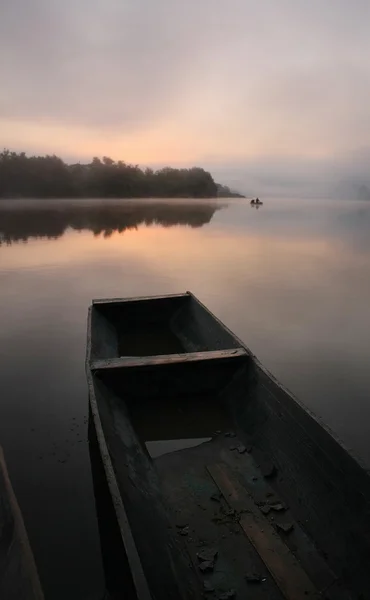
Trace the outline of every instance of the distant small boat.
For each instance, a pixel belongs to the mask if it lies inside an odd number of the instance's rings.
[[[20,509],[15,496],[8,474],[3,452],[0,446],[0,596],[1,600],[40,600],[44,598],[35,563]]]
[[[257,199],[252,199],[250,203],[252,205],[256,206],[263,205],[263,202],[258,199],[260,198],[255,198]]]
[[[214,590],[216,598],[247,598],[256,593],[261,599],[313,600],[325,597],[329,600],[368,598],[370,587],[370,475],[316,418],[273,378],[246,346],[189,292],[180,295],[94,301],[89,310],[86,369],[90,403],[89,439],[100,534],[108,587],[113,596],[144,600],[198,600]]]

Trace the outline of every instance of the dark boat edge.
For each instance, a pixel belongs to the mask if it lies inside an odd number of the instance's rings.
[[[129,566],[132,579],[130,584],[139,600],[151,600],[152,597],[150,593],[148,584],[137,548],[133,536],[126,512],[118,486],[114,470],[107,446],[97,404],[92,373],[90,368],[91,348],[91,329],[92,307],[91,305],[88,312],[88,337],[86,357],[86,373],[87,377],[90,409],[94,424],[96,438],[99,448],[101,458],[113,504],[120,531],[122,547],[126,560]]]
[[[183,294],[93,301],[89,309],[88,324],[88,340],[86,358],[86,370],[89,387],[90,404],[105,471],[113,499],[122,539],[135,583],[138,598],[147,600],[151,597],[147,581],[122,501],[101,423],[94,387],[94,375],[91,362],[91,318],[94,304],[134,301],[149,301],[157,298],[190,297],[235,341],[235,346],[245,349],[255,370],[256,384],[252,383],[250,404],[246,416],[257,423],[267,409],[269,422],[266,430],[258,431],[255,439],[256,449],[274,456],[283,464],[286,458],[299,456],[299,460],[280,488],[282,496],[292,483],[302,490],[303,497],[315,487],[315,478],[319,479],[317,491],[321,489],[322,497],[312,495],[312,506],[295,506],[298,514],[307,511],[307,516],[313,516],[318,506],[317,501],[322,503],[319,512],[334,515],[332,521],[337,525],[337,531],[328,537],[327,523],[323,523],[325,531],[321,534],[317,519],[311,527],[312,539],[326,539],[335,561],[343,554],[339,567],[346,579],[343,559],[347,561],[352,572],[349,580],[357,581],[354,591],[367,582],[367,576],[364,570],[364,562],[370,554],[369,545],[366,540],[367,522],[370,504],[370,482],[369,471],[363,463],[316,414],[300,401],[271,374],[245,344],[189,291]],[[355,536],[357,531],[361,534],[357,540],[353,537],[353,547],[347,554],[347,529],[350,536]],[[288,425],[292,430],[292,435],[288,438],[283,437]],[[298,471],[303,464],[303,474]],[[267,436],[273,430],[270,441]],[[339,514],[335,514],[336,508],[340,508]]]
[[[370,468],[366,465],[364,461],[353,449],[348,447],[338,435],[313,411],[274,376],[263,364],[245,343],[235,334],[190,291],[185,292],[196,300],[198,304],[212,316],[214,320],[228,332],[248,354],[252,359],[254,363],[258,368],[282,393],[288,397],[292,403],[292,407],[295,405],[308,417],[314,421],[318,428],[324,430],[335,445],[339,445],[343,452],[351,458],[357,465],[363,471],[370,475]]]
[[[356,462],[360,468],[370,474],[370,468],[366,465],[364,461],[352,448],[348,447],[338,435],[313,411],[271,373],[245,343],[233,332],[207,307],[190,291],[174,294],[159,295],[153,296],[122,297],[103,299],[105,298],[93,299],[88,314],[86,365],[86,374],[91,367],[90,363],[91,359],[91,311],[94,306],[102,304],[115,304],[132,302],[137,301],[148,301],[160,299],[171,299],[185,297],[191,297],[196,302],[235,340],[240,348],[244,348],[247,353],[261,372],[284,394],[289,398],[291,402],[302,410],[309,417],[314,421],[319,428],[325,431],[335,444],[338,444],[344,452]]]
[[[36,565],[21,512],[9,476],[3,451],[0,445],[0,535],[5,537],[0,542],[0,562],[2,566],[0,577],[0,597],[5,600],[9,597],[21,600],[44,600],[44,597]]]

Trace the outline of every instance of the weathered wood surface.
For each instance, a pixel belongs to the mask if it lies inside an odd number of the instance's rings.
[[[134,366],[130,367],[99,369],[94,371],[96,379],[103,381],[115,394],[123,397],[128,405],[132,402],[138,402],[144,398],[151,398],[153,402],[165,398],[172,398],[173,403],[182,398],[208,398],[210,402],[218,395],[219,391],[227,386],[238,371],[247,368],[249,359],[247,355],[242,353],[225,357],[219,360],[203,360],[172,362],[168,364]]]
[[[266,514],[267,507],[274,503],[282,504],[284,508],[281,512],[275,512],[272,508],[267,514],[266,518],[274,525],[277,517],[285,522],[294,522],[294,528],[284,539],[285,543],[296,557],[317,589],[324,590],[331,588],[337,579],[313,541],[304,530],[302,524],[297,521],[290,507],[277,493],[274,489],[276,478],[269,479],[261,476],[261,471],[253,456],[254,450],[250,444],[251,452],[240,454],[236,452],[223,452],[220,458],[236,475],[262,513]],[[327,593],[327,600],[339,600],[337,596]]]
[[[117,356],[118,352],[118,338],[116,329],[112,323],[102,314],[97,310],[90,306],[88,314],[88,328],[87,345],[86,360],[89,365],[93,358],[107,359],[106,358]]]
[[[91,372],[87,371],[87,376],[89,393],[90,413],[89,429],[94,428],[93,434],[89,431],[89,437],[92,441],[92,458],[94,454],[94,443],[97,442],[108,489],[116,517],[110,515],[112,526],[116,525],[117,529],[114,537],[120,553],[120,557],[123,563],[115,573],[113,577],[122,578],[122,572],[129,571],[130,575],[126,582],[125,587],[120,589],[121,593],[124,589],[129,600],[152,600],[148,584],[128,518],[124,502],[111,459],[106,439],[106,433],[103,429],[101,416],[105,411],[98,408],[97,397],[98,392],[95,386]],[[99,480],[100,465],[92,462],[92,471],[96,475],[94,483]],[[103,496],[105,495],[104,484],[103,487]],[[108,549],[104,547],[103,551]]]
[[[102,359],[118,357],[122,354],[130,354],[129,347],[135,337],[143,339],[143,348],[148,345],[145,341],[145,336],[153,338],[153,327],[170,329],[170,322],[174,315],[183,307],[188,305],[192,300],[189,294],[157,297],[151,300],[149,298],[129,299],[125,301],[115,300],[104,300],[94,301],[89,311],[87,350],[87,362],[91,359]],[[134,342],[133,346],[139,346],[131,354],[162,354],[160,337],[158,334],[158,352],[140,352],[140,344]],[[181,346],[180,340],[176,338],[177,344],[171,351],[176,352],[181,350],[176,346]],[[124,352],[120,352],[121,346],[125,348]],[[151,343],[155,348],[155,339]],[[176,334],[172,333],[174,339]],[[127,336],[128,341],[124,342]]]
[[[88,430],[89,450],[95,502],[95,506],[98,524],[102,559],[107,593],[106,598],[110,600],[121,600],[124,589],[124,598],[128,600],[152,600],[142,566],[122,502],[121,496],[117,486],[109,456],[101,452],[102,444],[99,444],[94,418],[90,406]]]
[[[144,367],[167,366],[171,364],[208,361],[215,361],[214,367],[217,368],[219,361],[240,357],[247,357],[248,355],[244,348],[236,348],[238,349],[211,351],[161,355],[140,357],[132,356],[125,356],[117,358],[94,360],[90,363],[92,371],[111,369],[123,368]]]
[[[129,525],[129,532],[126,528],[121,532],[125,538],[127,533],[132,536],[132,541],[140,556],[140,563],[143,567],[148,584],[153,597],[163,600],[199,600],[202,596],[200,583],[195,573],[189,569],[189,557],[179,543],[176,533],[176,529],[172,524],[162,497],[160,481],[151,460],[140,443],[132,426],[123,401],[108,392],[102,383],[95,382],[94,390],[90,394],[90,401],[94,412],[98,408],[100,420],[95,420],[95,425],[103,428],[108,456],[104,458],[109,470],[111,466]],[[129,559],[133,551],[133,544],[126,552]],[[147,596],[139,596],[141,600]]]
[[[263,515],[245,489],[223,464],[208,465],[208,471],[231,508],[240,513],[240,525],[260,556],[287,600],[316,600],[320,597],[318,592],[297,560],[269,522]]]
[[[370,561],[370,479],[368,474],[332,436],[291,396],[257,367],[254,373],[249,373],[248,394],[248,403],[242,386],[233,397],[234,411],[254,445],[256,457],[268,456],[275,464],[278,476],[274,485],[278,493],[289,505],[299,521],[304,522],[305,529],[323,553],[328,563],[346,588],[357,594],[370,587],[370,572],[367,566]]]
[[[135,347],[132,355],[161,354],[182,351],[175,345],[183,347],[184,352],[189,352],[231,349],[241,347],[237,339],[217,320],[207,310],[197,299],[187,292],[186,294],[119,300],[121,299],[93,301],[89,325],[91,332],[91,340],[87,339],[91,349],[88,355],[98,359],[117,357],[124,354],[130,355],[129,346]],[[158,339],[158,349],[163,346],[160,333],[157,328],[168,329],[174,339],[174,348],[163,351],[146,351],[140,352],[140,342],[144,348],[148,346],[145,342],[145,337],[151,338],[156,334]],[[155,339],[149,345],[155,347]],[[120,352],[120,347],[124,348],[124,352]],[[137,342],[133,343],[136,335]]]
[[[222,496],[205,466],[221,460],[224,453],[233,461],[244,456],[228,450],[232,439],[220,434],[207,443],[160,456],[154,461],[164,487],[166,501],[175,517],[175,521],[179,526],[187,524],[188,534],[184,538],[180,533],[178,537],[186,543],[196,569],[201,575],[202,579],[208,581],[215,589],[214,595],[209,594],[210,598],[217,599],[228,590],[235,590],[235,600],[283,600],[283,596],[254,548],[242,531],[238,522],[238,514],[232,510]],[[203,574],[199,569],[198,552],[217,549],[217,556],[213,570],[207,571]],[[246,579],[247,573],[256,573],[260,578],[260,583],[249,583]]]
[[[122,302],[118,301],[111,302],[109,301],[93,302],[92,306],[94,311],[98,311],[112,321],[112,323],[116,322],[120,327],[129,329],[144,322],[153,323],[168,320],[174,315],[176,311],[190,303],[191,299],[190,295],[186,294],[182,295],[155,297],[151,300],[148,298],[135,299]]]
[[[1,600],[43,600],[43,594],[34,559],[27,535],[20,509],[10,482],[2,449],[0,448],[0,596]]]
[[[217,319],[189,292],[189,302],[173,316],[171,323],[171,327],[188,352],[200,351],[221,350],[236,348],[244,346],[230,331],[226,329],[222,323]]]
[[[342,444],[335,434],[286,389],[259,361],[242,341],[234,336],[238,345],[243,346],[251,357],[250,368],[236,375],[225,394],[223,400],[230,403],[230,408],[235,420],[254,445],[256,454],[269,457],[277,466],[276,489],[291,507],[297,519],[304,524],[306,531],[318,546],[343,587],[351,592],[345,592],[344,598],[359,598],[365,589],[370,589],[370,571],[367,566],[370,562],[370,482],[369,469]],[[218,323],[223,324],[208,311]],[[225,326],[226,331],[233,336],[231,331]],[[208,309],[198,301],[203,308]]]
[[[217,398],[228,410],[245,443],[252,444],[255,461],[271,460],[276,468],[273,489],[289,506],[302,530],[297,540],[309,539],[320,551],[320,555],[329,569],[318,567],[332,591],[336,587],[338,591],[327,595],[331,598],[358,598],[370,587],[370,479],[368,472],[319,421],[268,372],[247,347],[191,294],[176,297],[165,297],[157,304],[149,298],[142,299],[139,311],[132,300],[125,305],[132,308],[133,320],[127,320],[128,313],[118,301],[113,302],[113,314],[105,300],[91,310],[101,310],[110,324],[115,332],[140,325],[142,333],[152,323],[166,322],[179,339],[187,352],[203,352],[244,348],[244,354],[222,359],[185,359],[182,353],[169,359],[165,356],[141,359],[133,358],[129,369],[117,358],[118,344],[112,352],[112,338],[105,341],[102,353],[87,357],[87,370],[92,378],[92,369],[96,368],[94,379],[103,383],[109,388],[108,396],[113,393],[129,407],[143,399],[157,403],[160,398],[175,402],[180,398],[202,398],[210,402]],[[320,561],[310,559],[306,562],[313,571]],[[93,364],[92,358],[112,360]],[[147,321],[143,329],[141,319],[143,315]],[[93,335],[98,335],[102,320]],[[331,584],[331,572],[337,581]],[[317,583],[321,577],[309,577]],[[155,306],[162,308],[156,316]]]
[[[180,525],[187,524],[188,534],[184,539],[196,565],[199,548],[217,548],[218,556],[213,573],[208,571],[204,576],[218,590],[236,589],[236,598],[252,598],[256,600],[282,600],[283,596],[262,560],[247,536],[242,535],[239,521],[241,514],[232,508],[216,486],[206,467],[211,464],[224,463],[240,481],[254,501],[256,510],[274,526],[276,522],[293,522],[293,531],[283,537],[284,542],[325,600],[348,600],[353,598],[336,579],[319,550],[303,530],[289,507],[278,511],[272,510],[266,517],[263,511],[267,504],[273,505],[282,502],[272,487],[274,480],[264,478],[251,453],[229,449],[240,444],[239,436],[233,437],[220,433],[209,442],[160,456],[154,460],[164,488],[168,505],[176,516]],[[246,583],[245,575],[255,572],[263,583]],[[231,424],[225,423],[224,431],[229,432]]]

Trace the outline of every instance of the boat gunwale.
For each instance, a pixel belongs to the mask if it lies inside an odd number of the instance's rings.
[[[317,426],[323,430],[326,435],[330,437],[330,442],[340,447],[344,454],[352,460],[357,466],[369,476],[370,474],[370,469],[365,463],[365,461],[343,442],[341,438],[313,411],[303,402],[277,379],[263,364],[244,342],[237,336],[191,292],[185,292],[190,295],[205,310],[212,316],[217,323],[221,326],[237,341],[240,346],[244,348],[254,363],[262,373],[276,385],[282,393],[288,396],[294,406],[296,404],[303,412],[306,416],[311,418]],[[291,417],[300,427],[304,427],[292,413],[288,405],[283,406],[289,413]],[[321,449],[325,454],[331,461],[331,459],[320,444]],[[370,476],[369,478],[369,486],[370,484]]]
[[[127,558],[138,600],[152,600],[152,597],[138,551],[136,545],[128,518],[124,505],[110,456],[101,422],[98,406],[95,393],[94,376],[93,372],[90,366],[91,350],[91,329],[92,307],[90,305],[88,313],[88,340],[86,356],[86,373],[88,385],[89,397],[89,402],[94,422],[97,440],[109,490],[111,495],[123,545]]]
[[[117,304],[127,304],[131,302],[147,302],[165,299],[174,299],[190,297],[195,297],[188,291],[184,293],[162,295],[152,296],[146,296],[130,297],[122,298],[92,299],[92,306],[106,305]]]
[[[190,291],[188,290],[184,293],[154,296],[141,296],[122,299],[109,299],[93,300],[88,312],[91,313],[95,306],[139,301],[144,301],[149,302],[164,298],[184,298],[189,297],[211,316],[216,323],[233,338],[239,347],[244,348],[247,353],[257,368],[276,386],[277,390],[290,399],[291,407],[284,402],[284,408],[299,427],[305,429],[305,425],[294,415],[294,409],[301,409],[301,416],[312,421],[311,425],[315,425],[316,429],[315,434],[320,433],[325,435],[325,441],[330,443],[331,449],[340,449],[344,457],[351,460],[351,465],[366,473],[369,478],[369,489],[370,487],[370,468],[360,456],[351,448],[346,445],[338,434],[333,431],[322,419],[283,384],[269,371],[245,343],[233,332],[206,306]],[[88,368],[91,369],[91,315],[88,329],[87,350],[87,358]],[[316,442],[317,445],[330,461],[333,457],[324,449],[323,445]],[[314,441],[314,436],[310,435]],[[266,387],[262,382],[262,386]],[[282,402],[277,398],[280,403]]]
[[[238,347],[243,349],[263,378],[258,384],[270,394],[286,413],[288,418],[311,439],[313,443],[320,451],[336,468],[344,476],[348,475],[354,482],[359,484],[359,491],[366,494],[366,499],[370,498],[370,472],[361,459],[341,441],[337,434],[332,431],[329,426],[290,391],[265,367],[240,338],[236,335],[219,319],[193,294],[189,291],[184,294],[165,297],[189,297],[199,305],[214,321],[223,331],[227,332],[236,343]],[[139,563],[141,573],[147,583],[128,518],[120,494],[117,480],[113,468],[100,418],[94,387],[94,363],[91,359],[91,319],[94,303],[89,309],[88,341],[86,359],[86,369],[89,383],[90,401],[106,476],[115,506],[116,513],[121,535],[125,549],[127,550],[126,534],[130,535]],[[140,300],[154,300],[163,296],[129,299],[133,301]],[[132,573],[130,550],[127,555]],[[114,502],[117,497],[119,501],[119,506]],[[147,598],[151,598],[149,588]],[[100,372],[98,367],[95,373]],[[140,596],[140,600],[146,596]],[[103,301],[100,303],[110,303]]]

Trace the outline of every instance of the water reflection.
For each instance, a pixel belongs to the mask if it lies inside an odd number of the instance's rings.
[[[26,522],[47,597],[54,600],[86,598],[102,600],[103,584],[86,433],[87,398],[84,363],[87,308],[92,298],[176,293],[190,289],[223,321],[245,341],[271,371],[319,415],[370,463],[369,425],[370,419],[369,389],[370,289],[370,202],[264,202],[263,210],[255,211],[245,201],[229,201],[225,209],[215,202],[183,201],[105,204],[79,202],[66,202],[19,205],[0,203],[0,230],[4,244],[0,250],[0,439],[6,453],[9,470]],[[150,435],[143,431],[143,439],[159,441],[190,438],[187,432]],[[194,438],[208,437],[209,431],[202,428]],[[10,243],[28,239],[28,244]],[[220,427],[214,422],[212,431]]]
[[[9,244],[20,241],[26,241],[31,238],[41,238],[56,239],[60,237],[70,228],[77,231],[90,230],[95,236],[102,235],[107,238],[115,232],[122,233],[127,230],[134,229],[141,225],[160,225],[164,228],[183,224],[197,229],[209,223],[216,212],[226,205],[214,202],[189,201],[185,203],[175,199],[170,201],[154,201],[137,200],[133,201],[85,200],[79,199],[75,201],[63,201],[45,200],[38,202],[23,200],[0,201],[0,244]]]

